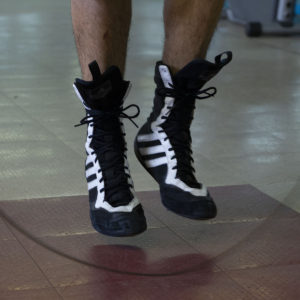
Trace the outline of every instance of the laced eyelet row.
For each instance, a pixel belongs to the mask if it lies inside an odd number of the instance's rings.
[[[195,108],[194,101],[206,99],[212,97],[216,94],[217,90],[215,87],[211,87],[201,90],[189,90],[183,89],[173,84],[169,84],[169,87],[158,87],[155,93],[163,98],[170,97],[174,99],[174,105],[167,105],[168,112],[161,116],[161,120],[169,120],[164,123],[164,130],[158,130],[159,133],[165,132],[167,136],[162,141],[167,141],[169,140],[172,147],[168,148],[168,152],[174,152],[174,155],[169,159],[173,160],[176,159],[177,163],[172,168],[172,170],[177,170],[176,179],[179,173],[191,174],[195,172],[195,170],[192,166],[193,161],[190,140],[189,125],[192,121],[192,114],[185,115],[185,112],[191,111]],[[179,132],[184,132],[182,136],[188,138],[185,140],[181,140],[179,136],[178,137]],[[194,178],[192,174],[189,178]]]
[[[127,149],[124,137],[126,135],[122,129],[125,124],[119,120],[122,119],[129,119],[138,128],[137,124],[132,120],[138,116],[140,111],[138,105],[133,104],[124,108],[122,107],[119,109],[108,112],[104,112],[92,111],[85,117],[75,127],[86,124],[90,127],[96,128],[93,133],[88,135],[88,139],[93,139],[93,151],[87,154],[95,155],[94,163],[100,162],[101,168],[96,171],[100,176],[99,183],[104,184],[104,187],[99,188],[98,192],[101,194],[105,193],[105,201],[110,201],[113,197],[114,194],[123,189],[134,188],[130,180],[131,177],[128,171],[128,167],[124,165],[123,160],[128,158],[126,154]],[[114,152],[117,154],[112,159],[106,160],[101,160],[106,152],[110,153]],[[113,167],[113,180],[109,178],[105,177],[105,172],[110,170]],[[130,116],[124,112],[133,107],[138,111],[134,114]],[[118,122],[118,126],[114,123],[112,127],[109,126],[101,127],[102,122],[114,122]],[[103,137],[106,135],[114,137],[108,140]],[[120,149],[124,152],[122,156]]]

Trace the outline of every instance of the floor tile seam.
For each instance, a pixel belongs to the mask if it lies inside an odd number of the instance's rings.
[[[285,203],[277,197],[266,191],[262,191],[260,186],[261,182],[256,181],[258,180],[253,180],[251,179],[249,180],[248,180],[251,185],[264,194],[283,204]],[[280,180],[281,181],[276,180],[271,182],[266,183],[265,185],[281,184],[291,183],[295,183],[292,185],[296,186],[299,182],[299,178],[293,177],[292,176],[290,177],[288,176],[283,179],[285,179],[284,181]]]
[[[290,205],[292,205],[295,203],[291,203],[290,200],[288,200],[291,195],[293,195],[293,189],[297,186],[298,186],[300,181],[286,181],[284,182],[278,182],[279,185],[279,183],[288,184],[292,184],[292,188],[290,188],[288,192],[286,192],[284,197],[273,195],[273,193],[268,191],[269,190],[264,190],[264,187],[266,187],[270,186],[275,183],[267,184],[260,184],[254,183],[253,186],[260,191],[265,194],[279,202],[284,205],[290,207]],[[296,209],[291,208],[294,210]],[[299,213],[300,212],[296,211],[297,212]]]
[[[16,243],[16,239],[14,238],[2,238],[1,237],[0,242],[8,242],[15,241]]]
[[[95,278],[91,279],[89,278],[84,282],[80,282],[80,283],[76,282],[60,283],[54,283],[56,284],[54,286],[58,289],[72,288],[77,287],[94,285],[96,284],[105,285],[111,283],[111,279],[109,278]],[[129,276],[125,278],[127,279],[119,278],[114,278],[113,281],[115,283],[119,283],[137,281],[137,279],[141,278],[145,279],[154,280],[158,278],[162,278],[159,276],[154,276],[134,275],[127,275]],[[106,273],[113,274],[112,276],[124,276],[121,274],[108,272]],[[104,275],[105,271],[99,270],[97,271],[102,271]],[[174,277],[178,275],[173,275],[169,277]],[[164,278],[168,276],[163,277]]]
[[[235,184],[222,184],[218,185],[208,186],[208,188],[216,188],[220,187],[218,188],[229,187],[254,187],[251,184],[247,183],[239,183]],[[159,194],[159,186],[158,184],[158,189],[146,189],[138,191],[138,193],[144,193],[142,192],[149,193],[154,192]]]
[[[7,200],[4,199],[0,200],[0,204],[2,202],[17,201],[19,202],[24,201],[24,202],[32,200],[35,201],[40,200],[45,201],[43,200],[50,201],[54,201],[66,199],[71,198],[75,198],[73,197],[80,198],[86,198],[86,199],[82,201],[88,200],[88,193],[84,194],[75,194],[71,195],[55,196],[38,197],[30,198],[19,198]],[[151,189],[147,190],[136,191],[136,193],[151,192],[157,192],[160,190],[155,190]]]
[[[275,110],[257,111],[244,111],[236,113],[235,112],[235,117],[242,117],[252,115],[257,116],[262,116],[266,115],[275,116],[275,113],[281,113],[282,115],[282,109],[279,108]],[[300,111],[298,110],[294,110],[293,113]],[[230,114],[230,111],[228,111],[228,114]],[[287,101],[290,99],[286,99]],[[238,103],[241,104],[241,103],[242,102]],[[294,122],[297,123],[297,122],[298,121]],[[291,120],[286,120],[289,121]],[[244,118],[240,118],[242,119]],[[295,85],[296,87],[296,84]],[[270,86],[271,88],[271,85]]]
[[[70,195],[66,195],[60,196],[61,195],[54,196],[56,195],[46,196],[39,196],[28,198],[24,198],[4,199],[0,199],[0,205],[2,201],[5,205],[6,202],[9,203],[12,201],[17,202],[24,202],[41,200],[46,201],[55,201],[72,198],[76,197],[77,198],[86,198],[88,194],[74,194]],[[220,187],[241,186],[239,187],[246,186],[251,186],[255,188],[262,193],[276,200],[276,201],[280,201],[276,199],[271,195],[266,192],[261,190],[259,184],[255,183],[248,183],[242,184],[238,183],[240,184],[228,184],[216,185],[208,186],[208,189],[212,188],[211,189]],[[297,183],[296,181],[292,180],[290,181],[275,181],[271,183],[266,184],[266,185],[285,183]],[[142,193],[144,192],[149,193],[153,192],[157,192],[160,190],[146,189],[148,190],[142,189],[144,190],[136,190],[137,193]],[[154,215],[152,211],[152,215],[156,216]]]
[[[277,181],[269,183],[255,183],[256,187],[256,189],[260,190],[260,187],[266,186],[270,186],[274,184],[289,184],[294,185],[299,184],[300,180],[292,180],[288,181],[288,180],[286,181]],[[264,191],[263,193],[265,193]]]
[[[241,129],[236,127],[238,126],[235,126],[234,130],[230,129],[222,133],[222,136],[225,135],[243,135],[256,134],[267,134],[271,135],[273,131],[274,130],[269,130],[245,129]],[[287,132],[292,131],[299,131],[299,129],[297,128],[286,128],[286,130]],[[217,138],[221,137],[221,135],[220,135],[216,134],[218,135],[212,136]],[[217,132],[218,127],[215,127],[215,131]],[[199,123],[198,127],[202,126]],[[211,136],[207,136],[210,138],[211,138]],[[201,132],[198,134],[201,135]],[[203,135],[204,137],[206,136],[204,135]]]
[[[45,193],[41,194],[39,192],[39,195],[34,195],[29,198],[21,198],[21,196],[19,197],[10,197],[6,196],[6,197],[1,199],[1,194],[0,197],[0,205],[1,203],[2,202],[16,201],[14,202],[22,201],[27,201],[40,199],[57,198],[61,196],[59,195],[51,195],[48,192],[46,196]],[[62,197],[77,197],[77,194],[75,194],[71,196],[67,195],[63,195]],[[26,191],[28,191],[27,189]]]
[[[286,134],[286,131],[282,131],[264,130],[263,131],[259,130],[261,131],[241,132],[221,133],[217,133],[214,135],[203,135],[199,138],[200,142],[202,140],[212,143],[216,140],[228,139],[229,138],[234,141],[236,140],[245,139],[256,139],[257,137],[260,139],[270,139],[270,137],[275,142],[280,143],[284,142],[285,139],[278,136],[276,135],[280,133]],[[197,134],[192,128],[192,134],[196,135]],[[294,131],[298,133],[299,130],[295,129]],[[196,125],[196,127],[200,127],[202,125]]]
[[[130,282],[135,281],[140,278],[142,277],[145,281],[146,279],[151,280],[156,280],[160,278],[178,278],[179,276],[183,276],[187,274],[182,274],[184,275],[173,275],[161,277],[159,276],[150,276],[134,275],[126,278],[125,280],[121,278],[119,279],[113,279],[113,281],[118,283],[125,282]],[[82,283],[71,283],[71,284],[67,286],[64,284],[56,284],[55,286],[58,288],[71,287],[69,288],[83,286],[88,286],[96,284],[105,284],[110,282],[110,279],[94,279],[96,280],[89,281]],[[223,276],[229,277],[225,272],[217,271],[219,272],[214,272],[214,274],[218,274],[222,273]]]
[[[228,219],[224,218],[219,220],[211,221],[206,221],[196,224],[189,224],[177,225],[171,226],[174,228],[178,230],[179,229],[184,229],[190,227],[190,228],[193,227],[194,228],[207,225],[212,225],[210,226],[217,225],[224,225],[243,224],[258,224],[264,221],[269,217],[267,216],[265,217],[250,218],[240,219],[236,219],[232,218]],[[279,218],[281,219],[285,219],[284,216],[283,218]],[[288,216],[287,219],[290,219]]]
[[[81,157],[81,158],[84,156],[82,156],[75,150],[69,145],[66,143],[65,143],[64,139],[60,137],[60,136],[56,134],[47,127],[36,118],[35,118],[25,110],[22,106],[17,103],[16,102],[13,97],[10,97],[11,101],[22,111],[26,114],[28,118],[35,122],[37,122],[40,126],[54,137],[54,140],[60,141],[60,142],[75,154]],[[36,140],[39,141],[41,140]]]
[[[42,288],[36,287],[32,287],[28,288],[20,286],[21,287],[17,287],[10,289],[6,289],[0,288],[0,293],[1,295],[1,291],[6,292],[10,292],[14,293],[28,291],[41,291],[51,289],[51,290],[55,290],[56,288],[55,286],[51,287],[50,286],[48,287],[40,287]],[[59,297],[62,299],[64,298]]]
[[[40,123],[38,119],[34,118],[33,115],[29,114],[26,109],[22,108],[24,107],[20,105],[12,98],[10,98],[12,102],[13,102],[15,106],[19,108],[20,110],[21,111],[27,116],[29,120],[33,121],[34,123],[38,123],[41,127],[47,131],[56,138],[57,138],[56,135],[47,128],[41,123]]]
[[[3,92],[3,90],[0,90],[0,93],[2,93],[6,95],[9,99],[10,100],[12,100],[16,99],[14,97],[18,95],[12,95],[14,91],[21,93],[25,93],[29,95],[33,94],[32,93],[32,91],[37,91],[41,90],[34,87],[34,88],[30,86],[30,87],[22,89],[21,87],[19,90],[15,90]],[[55,91],[55,94],[57,94],[57,92],[66,92],[66,88],[58,87],[54,89],[54,87],[50,87],[46,86],[47,92],[49,88],[50,89]],[[70,95],[72,92],[72,96],[74,93],[72,88],[72,84],[70,88],[69,87]],[[10,92],[9,93],[9,94],[6,93]]]
[[[35,118],[31,115],[25,110],[24,110],[22,106],[18,105],[19,104],[15,102],[13,98],[12,101],[19,109],[25,113],[25,115],[34,122],[38,123],[40,127],[41,127],[49,133],[54,137],[54,140],[60,141],[62,144],[78,156],[81,157],[75,150],[65,143],[63,139],[61,138],[56,134],[50,130],[44,125],[38,121],[39,120]],[[37,142],[39,141],[41,140],[37,140]]]
[[[220,96],[216,96],[216,100],[214,102],[214,106],[209,106],[210,110],[208,111],[211,115],[214,111],[215,116],[222,115],[234,115],[236,119],[238,117],[242,117],[253,114],[254,116],[261,115],[273,115],[277,113],[282,113],[282,108],[278,107],[278,108],[271,107],[266,109],[262,111],[255,111],[251,110],[249,111],[239,110],[235,111],[233,106],[233,110],[229,110],[227,105],[226,107],[224,103],[226,103],[226,99],[230,97],[231,96],[226,96],[226,97],[225,101],[222,94],[222,91],[229,91],[229,87],[228,90],[223,87],[221,92],[220,90]],[[245,102],[243,102],[236,100],[231,100],[235,104],[241,105]],[[248,104],[259,105],[259,103],[246,101],[245,104],[250,105]],[[196,105],[196,112],[197,114],[197,110],[201,110],[201,104],[197,104],[199,105]],[[271,83],[269,87],[263,86],[267,89],[266,90],[272,87]],[[292,112],[294,113],[300,111],[299,109],[297,109]],[[268,102],[263,102],[264,104],[268,104]],[[234,80],[235,79],[230,80],[233,82]],[[208,107],[206,106],[206,111]],[[296,88],[297,84],[295,84]],[[195,114],[195,118],[197,117]]]
[[[197,133],[196,128],[201,127],[201,124],[197,124],[194,122],[191,129],[192,134],[196,135],[198,134],[201,136],[198,140],[206,139],[206,140],[211,142],[217,139],[228,138],[228,137],[232,139],[239,139],[244,137],[245,135],[250,137],[251,138],[256,138],[257,134],[260,138],[269,138],[271,134],[273,139],[278,139],[276,140],[282,141],[282,138],[276,136],[276,134],[281,133],[285,134],[287,132],[276,130],[278,131],[270,130],[260,130],[240,132],[232,132],[224,133],[214,132],[214,135],[206,135],[202,133]],[[294,129],[292,130],[288,130],[288,132],[293,131],[298,134],[299,130],[298,129]]]
[[[214,259],[220,260],[230,252],[235,251],[245,244],[245,242],[247,246],[247,241],[257,234],[257,232],[260,232],[262,226],[263,226],[266,224],[268,224],[268,217],[267,219],[261,222],[260,223],[260,224],[249,233],[240,240],[237,244],[233,245],[228,249],[227,249],[221,253],[215,256]],[[216,260],[216,265],[222,270],[224,270],[218,263]],[[286,221],[289,220],[291,219],[286,219]]]
[[[148,208],[149,211],[150,209],[150,211],[158,220],[159,221],[163,224],[164,224],[166,228],[170,231],[178,238],[186,244],[188,245],[194,250],[198,253],[200,252],[192,245],[187,241],[184,239],[176,232],[169,226],[158,216],[156,216],[151,208]]]
[[[273,115],[276,113],[282,113],[282,109],[279,108],[274,110],[272,109],[267,109],[263,111],[244,111],[238,110],[236,111],[232,110],[228,110],[228,108],[223,106],[218,105],[218,102],[216,106],[215,104],[215,107],[213,107],[215,112],[226,117],[227,116],[235,116],[235,118],[240,117],[244,117],[251,114],[260,115]],[[300,110],[298,109],[296,109],[292,112],[296,112],[296,113],[300,112]],[[234,104],[233,105],[237,104],[237,101],[233,100],[234,102],[230,104]],[[256,105],[255,103],[252,104]],[[238,103],[241,104],[241,102]]]
[[[164,224],[166,228],[170,231],[186,245],[190,246],[189,247],[195,251],[195,253],[202,254],[197,247],[195,247],[192,243],[185,239],[178,233],[175,231],[158,217],[156,216],[159,221],[163,224]],[[216,266],[218,270],[217,270],[213,272],[219,272],[220,270],[220,268],[213,262],[213,258],[209,258],[207,261],[212,261],[215,268]],[[202,263],[205,264],[206,262],[205,260],[205,262]],[[152,210],[151,211],[153,214]]]
[[[25,74],[6,73],[5,75],[0,74],[0,80],[5,80],[5,79],[9,80],[18,79],[18,80],[25,79],[51,79],[56,78],[55,76],[48,73],[47,75],[43,75],[27,74],[23,73]],[[29,69],[27,67],[27,66],[24,66],[23,70]]]
[[[97,284],[103,285],[111,281],[108,279],[97,279],[89,280],[89,278],[86,282],[82,282],[78,283],[73,281],[74,282],[62,283],[64,282],[60,283],[59,282],[55,283],[55,288],[60,289],[62,289],[61,293],[62,292],[63,294],[63,290],[67,288],[72,288],[77,287],[88,286],[92,285]],[[118,280],[114,280],[114,282],[121,282],[124,280],[120,279],[116,279]],[[65,299],[64,297],[63,299]]]
[[[233,224],[240,223],[238,224],[244,223],[248,224],[251,223],[253,224],[267,221],[277,213],[278,208],[282,208],[280,207],[285,206],[283,202],[277,201],[277,200],[258,189],[259,192],[266,195],[274,200],[276,200],[277,206],[273,207],[269,214],[261,217],[244,218],[240,218],[234,219],[236,218],[230,218],[226,219],[226,217],[221,218],[223,219],[218,220],[206,221],[201,224],[210,225],[229,224]],[[277,216],[276,214],[276,219],[283,220],[290,220],[299,218],[299,216],[297,212],[292,209],[295,213],[294,215],[290,216]],[[187,226],[199,226],[196,224],[194,225],[182,225],[182,227]]]
[[[235,279],[229,274],[226,271],[224,272],[229,279],[236,284],[245,292],[246,292],[247,295],[251,295],[252,298],[253,296],[253,300],[255,299],[257,300],[261,300],[261,299],[254,295],[253,292],[252,292],[249,290]]]
[[[278,201],[278,205],[272,210],[271,214],[264,217],[253,218],[239,219],[229,218],[231,219],[222,218],[224,219],[208,222],[203,222],[200,224],[185,224],[178,226],[171,226],[177,230],[179,229],[183,229],[190,226],[195,227],[206,225],[212,225],[210,226],[219,225],[248,224],[254,224],[263,222],[267,221],[275,216],[277,220],[285,221],[297,219],[300,217],[297,215],[298,212],[285,203],[276,199],[272,197],[274,200]],[[296,214],[291,216],[276,216],[277,212],[277,209],[281,207],[282,205],[287,207],[294,211]],[[148,229],[166,228],[166,224],[161,221],[161,220],[150,208],[146,207],[145,210],[154,218],[160,222],[165,226],[148,226]],[[90,232],[74,233],[67,234],[69,233],[63,233],[56,235],[62,237],[66,236],[77,235],[89,234],[94,232]],[[10,204],[14,201],[22,202],[20,200],[0,200],[0,209],[2,202],[6,202]],[[22,200],[23,203],[29,200],[40,200],[41,198]],[[44,200],[51,199],[52,198],[45,198]],[[263,193],[269,196],[269,195],[263,192]],[[51,235],[45,235],[50,237]]]
[[[154,189],[151,189],[151,187],[148,189],[144,189],[146,188],[140,189],[135,187],[135,192],[137,193],[144,192],[148,192],[157,191],[158,193],[159,189],[158,188]],[[142,168],[141,170],[143,170]]]
[[[213,160],[216,159],[241,159],[249,157],[249,158],[253,158],[257,156],[265,156],[272,155],[287,156],[292,155],[299,154],[299,149],[297,152],[296,148],[294,151],[287,151],[281,150],[279,151],[265,150],[249,152],[242,155],[237,155],[215,154],[211,155],[208,151],[204,152],[199,151],[201,155],[206,156],[207,159],[208,157],[211,161],[217,163]],[[197,162],[195,159],[195,163]]]
[[[31,254],[27,249],[22,242],[15,233],[10,226],[12,226],[13,225],[8,225],[9,230],[11,233],[16,239],[22,248],[25,253],[26,253],[28,258],[30,258],[33,263],[39,271],[49,285],[49,287],[51,287],[60,298],[61,299],[63,299],[60,293],[59,292],[44,272],[41,267]],[[28,238],[26,235],[25,238]],[[21,234],[23,234],[22,232]]]
[[[0,239],[0,241],[4,241],[2,242],[9,241],[15,241],[19,243],[20,243],[11,232],[11,231],[8,224],[7,223],[3,215],[2,214],[1,207],[0,210],[0,219],[3,225],[7,230],[10,234],[11,237],[7,238],[4,238]]]
[[[47,92],[49,91],[53,91],[53,89],[57,90],[55,86],[50,86],[44,87],[46,86],[36,87],[32,88],[31,86],[26,87],[14,88],[9,88],[1,87],[1,83],[0,86],[1,90],[5,93],[10,93],[17,92],[15,93],[26,92],[28,93],[34,90],[37,91],[43,91]],[[63,90],[62,88],[61,90]]]
[[[40,120],[34,117],[32,117],[34,116],[30,114],[24,109],[23,108],[23,107],[17,104],[15,105],[20,108],[28,117],[30,119],[35,123],[36,123],[45,130],[49,133],[57,140],[61,141],[61,137],[60,139],[59,136],[50,130],[44,125],[40,121]],[[67,147],[69,147],[68,145]]]
[[[61,239],[77,237],[81,237],[96,236],[96,237],[100,235],[93,229],[90,231],[74,233],[67,233],[49,234],[44,234],[40,235],[40,234],[32,235],[30,235],[36,239],[43,241],[50,239]],[[149,230],[152,231],[159,229],[166,229],[166,226],[160,227],[148,226],[147,228],[148,232]]]
[[[300,257],[297,261],[288,263],[278,263],[266,264],[262,264],[254,266],[241,267],[235,267],[229,268],[223,267],[221,263],[216,262],[216,265],[220,268],[222,272],[228,273],[233,272],[253,271],[257,270],[268,269],[280,268],[281,269],[285,267],[293,267],[291,266],[299,267],[299,271],[300,269]]]
[[[272,192],[269,192],[265,190],[262,190],[262,187],[259,185],[262,183],[255,181],[249,180],[249,181],[253,187],[254,187],[262,193],[273,199],[277,201],[281,204],[286,206],[298,213],[300,213],[293,208],[289,206],[293,204],[291,204],[286,201],[287,197],[290,195],[291,191],[289,191],[287,195],[283,198],[285,199],[280,199],[280,197],[272,194]],[[293,183],[293,187],[298,184],[299,180],[295,181],[295,178],[289,178],[289,177],[285,179],[292,179],[290,180],[280,181],[276,181],[269,183],[268,183],[265,185],[280,184]]]
[[[214,225],[225,224],[227,225],[239,223],[237,224],[253,224],[257,223],[259,224],[266,223],[275,217],[276,217],[276,220],[285,221],[289,221],[299,219],[300,215],[300,213],[284,203],[284,202],[278,200],[259,190],[262,193],[270,197],[277,202],[278,202],[276,207],[272,208],[272,210],[270,214],[266,216],[251,219],[239,220],[240,219],[234,220],[227,220],[225,219],[223,220],[210,223],[205,223],[208,225]],[[283,216],[277,215],[278,208],[279,209],[283,206],[293,211],[296,214],[289,216],[281,215]],[[198,226],[196,225],[191,225],[194,226]]]
[[[85,195],[79,194],[75,194],[73,195],[55,196],[36,197],[28,198],[23,198],[5,199],[1,199],[0,202],[1,205],[1,202],[5,202],[10,203],[11,201],[18,202],[27,202],[32,200],[33,201],[41,200],[46,201],[55,201],[68,198],[78,197],[87,198],[88,196],[88,194],[83,194]]]
[[[248,154],[250,155],[245,155],[231,156],[225,157],[227,159],[238,159],[253,158],[257,157],[258,154]],[[299,153],[297,152],[279,152],[273,153],[273,154],[269,152],[265,152],[265,155],[268,156],[271,154],[274,155],[278,155],[283,157],[288,156],[292,154]],[[218,161],[217,162],[213,161],[212,161],[213,163],[218,164],[219,164],[224,167],[223,163]],[[207,154],[203,154],[204,157],[211,161],[210,157],[209,159],[207,155]],[[218,159],[219,158],[219,156],[215,156],[214,159]],[[224,157],[220,157],[221,158],[223,158]],[[299,160],[300,162],[300,157]]]
[[[58,136],[58,138],[54,137],[52,138],[54,139],[25,139],[19,140],[21,139],[9,140],[0,140],[0,148],[2,143],[6,145],[11,144],[10,146],[16,146],[12,144],[21,143],[28,144],[27,142],[35,143],[54,142],[61,142],[64,146],[71,147],[71,146],[67,144],[67,143],[71,142],[77,141],[77,139],[72,140],[69,140],[68,139],[66,144],[62,138]],[[84,143],[80,146],[82,146],[82,150],[81,152],[78,150],[72,148],[73,151],[76,152],[81,159],[84,159],[85,157]]]
[[[57,255],[59,255],[72,262],[75,263],[82,265],[87,268],[91,268],[96,269],[99,271],[113,273],[113,274],[131,276],[128,278],[133,279],[136,277],[155,278],[162,277],[160,276],[167,277],[180,276],[182,272],[176,273],[178,272],[172,273],[170,273],[170,275],[162,273],[142,272],[137,272],[124,270],[117,270],[112,268],[108,268],[105,266],[97,265],[71,255],[66,255],[63,251],[59,250],[56,249],[51,246],[52,247],[47,247],[48,245],[44,243],[39,243],[35,241],[34,240],[35,243],[44,248],[44,250],[48,251],[53,252]],[[94,282],[107,282],[108,280],[104,280],[100,279],[102,280],[97,280]],[[53,285],[56,288],[62,286],[57,286],[54,282]],[[119,281],[123,281],[123,279],[119,279],[121,280],[116,280]],[[188,271],[183,273],[189,273],[189,269]],[[47,277],[49,280],[51,283],[51,279]],[[218,270],[214,272],[219,272],[219,270]]]
[[[158,225],[162,225],[160,226],[149,226],[147,223],[147,230],[163,229],[167,229],[167,227],[164,223],[160,221],[160,218],[153,213],[153,211],[145,207],[141,201],[141,203],[143,208],[147,213],[148,214],[160,224]]]
[[[3,140],[5,139],[0,140],[0,144],[3,143],[23,142],[34,143],[43,142],[47,142],[47,141],[51,143],[52,142],[57,141],[61,142],[62,141],[53,136],[52,138],[38,139],[29,139],[31,138],[23,139],[11,139]],[[1,126],[1,121],[0,124]],[[62,144],[64,144],[63,142]]]
[[[66,233],[54,234],[50,234],[34,236],[34,238],[42,239],[53,238],[62,238],[87,235],[95,234],[93,235],[98,235],[96,231],[92,229],[89,231],[87,231],[75,233]],[[154,230],[164,228],[166,228],[166,226],[161,222],[164,226],[148,226],[148,230]],[[159,218],[157,217],[151,212],[147,209],[148,213],[150,213],[152,217],[158,220],[159,222]],[[55,200],[52,198],[43,199],[37,198],[39,200],[44,200],[42,201],[49,200]],[[11,203],[12,200],[7,200],[7,201],[4,202]],[[5,201],[0,201],[0,210],[1,208],[1,202],[3,202]],[[3,219],[3,222],[6,220],[1,217],[1,221]],[[10,239],[4,239],[7,240],[12,240]],[[14,228],[17,230],[18,230],[18,228]],[[36,200],[34,199],[29,199],[32,200]],[[9,226],[6,224],[5,222],[6,226]],[[64,199],[59,199],[62,200]]]
[[[201,254],[202,254],[200,250],[194,245],[189,241],[187,240],[174,230],[168,226],[166,225],[169,229],[174,234],[178,237],[186,244],[193,249],[196,253]],[[203,262],[203,264],[207,263],[208,262],[212,262],[213,266],[218,269],[217,270],[213,272],[216,273],[224,271],[219,267],[215,261],[215,260],[219,255],[218,253],[218,255],[211,257],[208,258],[207,261]],[[222,252],[221,254],[223,254]],[[226,250],[225,251],[226,253]]]
[[[76,257],[71,255],[67,255],[62,251],[53,247],[52,245],[49,246],[48,244],[43,242],[44,241],[39,241],[40,239],[33,236],[25,230],[18,228],[13,224],[9,225],[16,230],[27,240],[29,239],[32,242],[39,247],[41,247],[43,250],[59,256],[61,256],[68,260],[86,267],[90,267],[97,268],[97,266],[87,262],[81,259],[77,259]],[[61,297],[60,293],[57,291],[56,286],[51,280],[43,271],[38,262],[36,262],[34,258],[29,252],[11,228],[9,229],[16,238],[21,245],[24,250],[34,263],[40,271],[50,285],[50,287],[54,288],[57,294]]]
[[[124,279],[122,278],[115,278],[114,277],[113,282],[119,283],[130,282],[136,281],[141,278],[144,280],[156,280],[162,278],[179,278],[183,276],[184,276],[196,271],[186,272],[186,273],[180,274],[160,276],[152,275],[154,276],[134,275],[130,275]],[[99,284],[104,285],[108,283],[112,283],[110,278],[100,279],[95,279],[89,280],[85,282],[81,283],[79,283],[73,282],[69,284],[59,283],[55,284],[55,287],[58,288],[62,289],[63,288],[84,286],[88,286],[96,284]],[[227,273],[220,270],[221,271],[214,271],[213,274],[220,274],[226,277],[230,277],[226,274]],[[116,274],[118,276],[122,276],[117,274]],[[149,283],[152,284],[152,282]]]

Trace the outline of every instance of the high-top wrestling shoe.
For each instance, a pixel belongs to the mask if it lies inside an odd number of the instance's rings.
[[[139,115],[139,108],[135,105],[131,105],[123,109],[123,101],[128,90],[129,86],[129,82],[123,80],[120,72],[118,68],[114,66],[110,67],[105,73],[101,74],[97,63],[94,61],[89,66],[91,73],[93,77],[93,81],[84,81],[80,79],[75,79],[74,88],[77,95],[82,102],[86,110],[86,117],[81,120],[79,125],[87,124],[87,138],[85,146],[87,155],[85,170],[89,193],[90,216],[93,227],[99,232],[111,236],[128,236],[137,234],[143,232],[146,228],[146,221],[144,215],[143,209],[135,195],[132,179],[131,178],[126,155],[127,150],[126,146],[124,128],[121,119],[128,118],[135,124],[132,119]],[[127,115],[124,111],[133,106],[138,110],[134,116]]]
[[[225,52],[215,57],[215,62],[213,63],[200,59],[194,60],[187,65],[173,77],[167,65],[162,62],[158,62],[156,66],[154,79],[157,86],[155,94],[153,111],[147,121],[138,132],[135,141],[135,153],[140,162],[159,184],[162,203],[170,210],[182,216],[195,219],[207,219],[215,217],[217,212],[216,206],[205,186],[197,181],[193,164],[191,145],[190,127],[193,117],[196,99],[205,99],[215,95],[217,89],[213,87],[200,90],[204,84],[219,72],[221,68],[231,61],[232,57],[232,52]]]

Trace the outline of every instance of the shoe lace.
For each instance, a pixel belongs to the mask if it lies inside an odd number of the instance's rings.
[[[127,151],[125,139],[125,134],[122,130],[123,122],[119,119],[128,119],[137,127],[139,126],[132,120],[139,115],[140,111],[139,106],[132,104],[124,108],[123,107],[110,111],[99,111],[93,110],[88,112],[87,116],[82,119],[79,124],[76,124],[75,127],[91,124],[94,128],[93,134],[88,137],[92,139],[91,148],[95,151],[91,153],[96,155],[95,162],[99,161],[101,167],[98,171],[98,173],[103,173],[100,182],[104,181],[104,188],[99,191],[100,193],[105,192],[106,198],[109,203],[114,206],[125,205],[132,199],[132,195],[129,191],[129,187],[133,188],[132,184],[128,182],[128,178],[130,178],[128,167],[124,164],[124,159],[128,159],[125,153]],[[129,115],[125,112],[132,107],[136,108],[136,113],[132,115]],[[114,197],[115,195],[121,193],[123,197]]]
[[[188,90],[169,84],[170,88],[162,87],[157,88],[157,94],[163,97],[171,97],[175,99],[173,106],[166,107],[171,111],[169,116],[163,116],[162,118],[167,120],[161,125],[167,134],[165,140],[169,139],[171,144],[169,151],[174,150],[175,154],[171,159],[176,159],[178,164],[172,168],[177,170],[176,178],[179,178],[192,187],[201,188],[201,185],[194,176],[195,170],[192,165],[194,161],[192,156],[193,152],[191,147],[192,141],[190,130],[190,126],[193,119],[193,112],[195,108],[195,100],[203,100],[212,97],[216,94],[217,90],[215,87],[211,87],[201,90]]]

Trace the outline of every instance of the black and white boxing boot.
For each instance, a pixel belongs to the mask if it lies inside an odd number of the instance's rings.
[[[197,181],[193,164],[190,128],[195,107],[195,100],[208,98],[215,95],[216,91],[214,87],[202,89],[203,85],[220,71],[222,67],[229,63],[232,58],[232,53],[228,51],[221,54],[215,57],[215,62],[213,63],[200,59],[193,60],[177,73],[173,77],[167,65],[162,62],[158,62],[156,66],[154,79],[157,86],[155,93],[153,110],[147,121],[138,132],[135,141],[135,152],[138,159],[145,168],[159,184],[162,203],[170,210],[182,216],[195,219],[207,219],[215,217],[217,212],[216,205],[205,186]]]
[[[86,110],[86,117],[81,120],[79,125],[87,124],[87,138],[85,146],[87,156],[85,167],[86,176],[89,194],[90,216],[93,227],[99,232],[111,236],[128,236],[137,234],[146,230],[146,221],[144,215],[143,209],[135,195],[133,183],[131,178],[126,154],[127,150],[126,146],[124,129],[122,121],[123,118],[128,118],[135,124],[132,119],[136,117],[139,113],[139,108],[135,105],[131,105],[123,109],[123,102],[129,88],[129,82],[123,80],[120,72],[118,68],[114,66],[110,67],[105,73],[101,74],[98,64],[94,61],[89,66],[93,79],[92,81],[84,81],[80,79],[75,79],[74,88],[77,95],[82,102]],[[134,106],[138,111],[134,116],[130,116],[125,113],[127,109]]]

